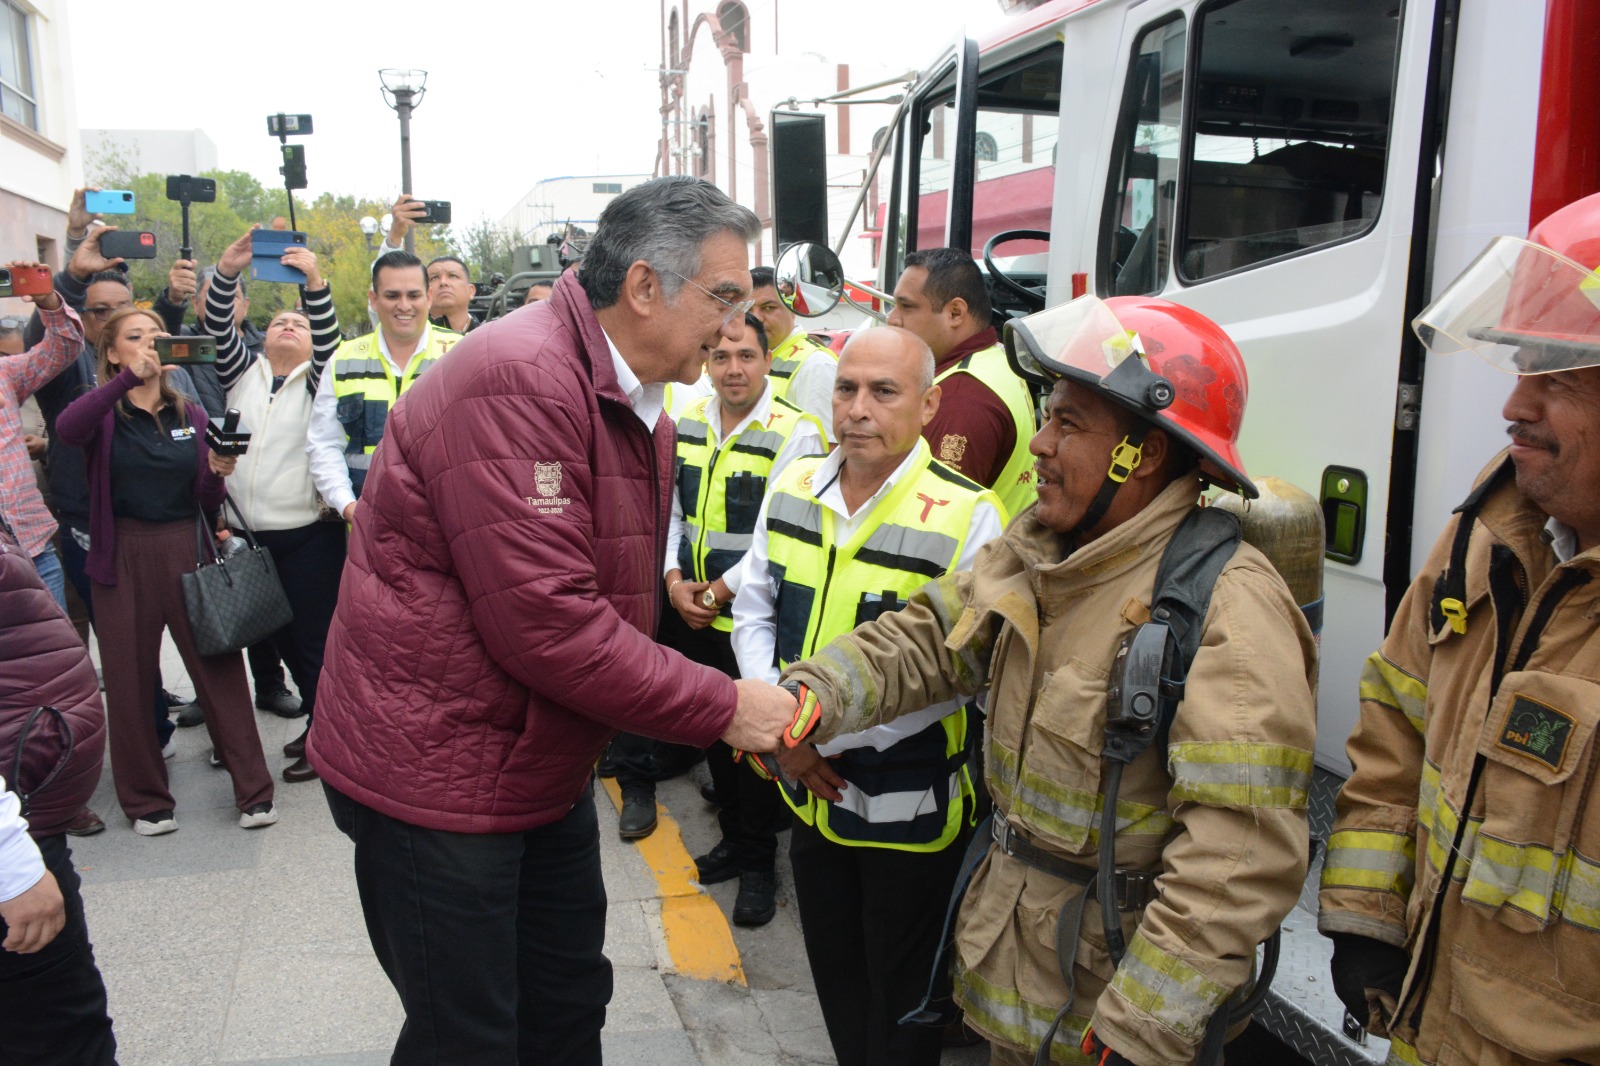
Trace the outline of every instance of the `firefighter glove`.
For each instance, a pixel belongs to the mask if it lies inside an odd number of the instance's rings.
[[[1334,951],[1331,963],[1332,980],[1338,997],[1353,1016],[1376,1035],[1386,1035],[1389,1021],[1396,1007],[1410,960],[1406,950],[1375,939],[1354,934],[1333,934]]]

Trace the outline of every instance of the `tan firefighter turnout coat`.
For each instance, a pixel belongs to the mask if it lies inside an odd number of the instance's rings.
[[[1594,740],[1600,709],[1600,550],[1591,549],[1558,566],[1545,531],[1546,519],[1506,477],[1487,496],[1468,544],[1465,633],[1431,621],[1435,580],[1447,566],[1460,515],[1453,516],[1400,606],[1381,649],[1369,659],[1361,684],[1361,715],[1347,747],[1355,771],[1343,787],[1321,885],[1319,926],[1326,933],[1355,933],[1406,948],[1413,958],[1390,1034],[1396,1038],[1392,1063],[1600,1062],[1600,748]]]
[[[1116,861],[1120,867],[1159,872],[1158,894],[1145,910],[1123,915],[1128,952],[1113,972],[1096,903],[1086,907],[1075,965],[1076,1000],[1051,1049],[1057,1062],[1085,1062],[1076,1048],[1089,1021],[1106,1042],[1142,1066],[1178,1066],[1192,1061],[1210,1014],[1251,975],[1256,945],[1268,937],[1296,901],[1308,861],[1306,811],[1314,743],[1313,639],[1288,590],[1262,554],[1242,543],[1217,581],[1186,692],[1170,736],[1168,767],[1153,747],[1125,771],[1117,813]],[[1107,678],[1118,643],[1147,617],[1156,571],[1165,546],[1198,497],[1194,482],[1176,482],[1132,520],[1063,559],[1060,538],[1026,511],[980,554],[975,569],[930,582],[900,611],[858,628],[786,672],[819,693],[823,716],[818,739],[859,730],[909,711],[989,686],[986,770],[997,813],[1039,848],[1079,864],[1095,866]],[[956,937],[956,995],[970,1023],[997,1044],[1033,1051],[1069,994],[1056,957],[1057,916],[1084,889],[1029,867],[993,848],[977,869],[960,912]]]

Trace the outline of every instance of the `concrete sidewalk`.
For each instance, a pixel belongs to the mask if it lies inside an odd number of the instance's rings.
[[[202,1066],[217,1063],[287,1066],[384,1066],[403,1018],[396,997],[372,954],[356,896],[349,841],[333,826],[319,783],[277,784],[278,825],[248,832],[239,828],[228,776],[206,762],[210,743],[205,728],[177,730],[177,756],[168,763],[180,831],[163,837],[139,838],[117,806],[108,762],[92,806],[107,821],[106,833],[70,842],[82,879],[89,929],[108,989],[122,1066]],[[734,930],[746,984],[693,979],[673,974],[673,955],[663,935],[661,887],[635,846],[617,839],[615,809],[605,792],[597,792],[604,870],[610,904],[606,950],[615,967],[615,990],[603,1036],[607,1062],[669,1066],[823,1066],[833,1061],[805,960],[786,862],[780,857],[779,917],[761,930]],[[658,799],[679,825],[688,854],[702,853],[716,841],[715,819],[691,775],[662,785]],[[273,774],[289,762],[277,753],[304,725],[258,712],[257,723]],[[169,641],[162,663],[168,688],[187,695],[192,689]],[[982,1047],[945,1053],[946,1066],[975,1066],[988,1058]],[[723,916],[730,912],[737,882],[711,888]]]

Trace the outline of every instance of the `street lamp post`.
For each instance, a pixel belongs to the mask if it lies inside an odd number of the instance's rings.
[[[370,215],[361,217],[359,225],[364,237],[367,251],[369,255],[375,250],[373,242],[379,228],[379,221]]]
[[[401,135],[401,159],[402,193],[412,194],[410,150],[410,117],[413,110],[420,105],[425,94],[427,72],[423,70],[384,68],[379,71],[385,101],[399,116]],[[414,252],[413,230],[408,230],[405,237],[405,251]]]

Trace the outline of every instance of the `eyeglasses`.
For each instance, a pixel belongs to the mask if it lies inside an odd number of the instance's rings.
[[[698,289],[728,308],[722,319],[722,324],[726,325],[736,319],[742,320],[755,304],[755,299],[746,299],[736,303],[728,300],[700,284],[676,271],[668,270],[675,276]]]
[[[132,304],[127,305],[106,307],[93,307],[85,308],[83,312],[84,317],[100,318],[104,318]]]
[[[12,316],[0,317],[0,330],[8,331],[23,329],[26,323],[23,318]]]

